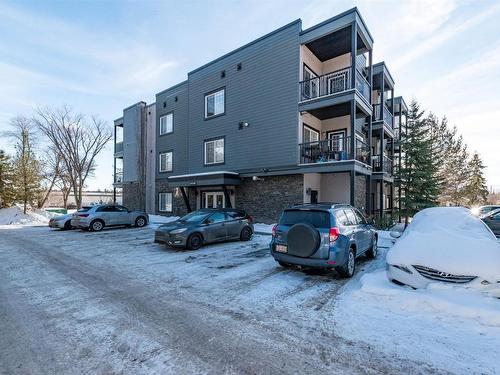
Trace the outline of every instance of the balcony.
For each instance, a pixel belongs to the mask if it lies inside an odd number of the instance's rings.
[[[391,128],[393,125],[393,115],[389,109],[386,105],[383,105],[383,117],[382,117],[380,112],[381,112],[382,105],[380,104],[374,104],[373,107],[373,121],[385,121]]]
[[[383,164],[381,164],[381,160],[380,155],[373,155],[372,157],[372,161],[373,171],[376,172],[381,172],[386,173],[390,175],[392,175],[393,171],[393,160],[387,156],[383,154]]]
[[[369,160],[370,150],[368,145],[359,139],[355,139],[355,148],[354,156],[351,150],[351,136],[343,137],[342,138],[323,140],[299,144],[300,160],[300,164],[308,164],[329,162],[351,160],[357,160],[365,164],[369,164]]]
[[[123,142],[116,142],[115,145],[114,149],[114,153],[124,152],[123,151]]]
[[[300,90],[300,100],[303,101],[324,97],[344,92],[352,89],[352,79],[351,81],[352,68],[348,67],[340,70],[335,71],[316,77],[299,82]],[[360,71],[356,69],[356,89],[369,103],[371,90],[369,82],[364,77]]]
[[[115,184],[119,184],[123,182],[123,171],[118,169],[117,169],[114,176],[114,182]]]

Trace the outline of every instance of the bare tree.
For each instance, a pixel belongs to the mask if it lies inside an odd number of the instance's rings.
[[[52,146],[50,146],[48,151],[42,159],[43,170],[42,176],[45,181],[45,188],[42,194],[38,203],[39,208],[43,207],[57,182],[61,175],[62,163],[63,165],[61,154]]]
[[[112,129],[95,116],[91,116],[89,122],[83,114],[74,113],[67,105],[57,109],[45,108],[36,110],[37,114],[34,120],[41,132],[45,134],[55,149],[60,153],[64,165],[67,171],[69,180],[74,194],[77,207],[80,208],[82,200],[82,193],[86,180],[93,172],[95,168],[95,159],[112,137]]]

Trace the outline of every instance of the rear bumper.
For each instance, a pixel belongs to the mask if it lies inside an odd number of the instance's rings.
[[[270,243],[270,248],[271,254],[276,261],[287,263],[293,265],[308,267],[313,268],[333,268],[340,265],[344,264],[344,256],[339,251],[334,249],[329,251],[329,259],[319,258],[304,258],[291,255],[274,251],[274,243]]]

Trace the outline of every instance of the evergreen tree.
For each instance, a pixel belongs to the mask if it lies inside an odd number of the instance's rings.
[[[15,193],[13,185],[13,170],[11,161],[9,156],[2,150],[0,150],[0,208],[9,207],[13,202],[15,198]]]
[[[32,205],[37,199],[40,193],[42,177],[41,172],[41,165],[34,153],[33,136],[34,127],[31,121],[24,117],[20,116],[15,118],[10,122],[13,129],[8,135],[16,140],[15,147],[15,156],[13,160],[13,179],[16,196],[16,200],[23,202],[24,213],[26,213],[28,205]]]
[[[467,203],[471,206],[485,204],[488,198],[488,194],[489,194],[486,183],[486,180],[484,176],[483,171],[485,167],[482,160],[477,152],[475,152],[470,160],[467,165],[468,178],[465,183],[464,191]]]
[[[451,204],[457,206],[466,204],[465,197],[465,184],[468,178],[467,161],[469,157],[466,144],[465,144],[462,136],[457,136],[456,128],[453,128],[448,135],[448,144],[446,152],[446,157],[443,164],[443,168],[445,175],[445,184],[440,199],[441,203],[447,205]]]
[[[434,160],[435,144],[435,139],[433,133],[432,124],[428,118],[424,118],[424,112],[420,110],[420,106],[416,100],[412,100],[409,107],[407,123],[407,135],[402,144],[402,148],[404,152],[405,158],[404,162],[400,169],[401,187],[404,192],[401,202],[403,211],[407,222],[409,218],[422,209],[436,205],[438,201],[438,197],[440,189],[440,184],[436,177],[439,171],[439,160]]]

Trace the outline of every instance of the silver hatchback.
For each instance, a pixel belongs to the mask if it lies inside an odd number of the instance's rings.
[[[117,226],[131,226],[142,227],[148,224],[149,218],[147,213],[140,211],[133,211],[121,205],[96,205],[83,207],[73,214],[71,221],[71,226],[76,228],[87,229],[93,231],[101,231],[104,227]]]

